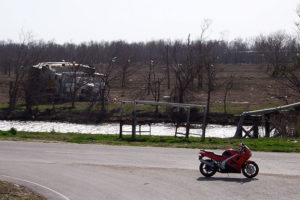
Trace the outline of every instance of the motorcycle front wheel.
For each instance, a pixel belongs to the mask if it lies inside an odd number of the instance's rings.
[[[199,167],[200,172],[203,176],[207,177],[211,177],[212,176],[216,173],[217,169],[214,167],[209,166],[203,163],[201,163]],[[211,162],[213,161],[207,160],[205,161]]]
[[[248,178],[252,178],[256,176],[258,174],[259,170],[259,169],[258,165],[254,162],[251,162],[247,164],[242,167],[242,171],[243,175],[247,177]]]

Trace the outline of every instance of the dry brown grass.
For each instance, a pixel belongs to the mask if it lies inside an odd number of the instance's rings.
[[[234,76],[234,85],[232,89],[229,93],[227,103],[235,107],[235,106],[239,106],[246,110],[250,110],[256,108],[262,108],[282,105],[286,103],[284,99],[278,98],[280,96],[287,96],[290,104],[298,100],[290,94],[292,92],[285,89],[267,73],[267,68],[260,65],[241,64],[237,65],[229,65],[219,64],[221,65],[216,65],[217,75],[216,87],[212,94],[212,105],[222,105],[224,96],[224,83],[231,75]],[[145,81],[146,79],[146,73],[148,69],[148,65],[141,65],[136,67],[135,74],[132,75],[128,84],[128,88],[122,91],[119,87],[119,82],[114,81],[111,93],[111,98],[116,100],[117,102],[121,100],[144,99],[154,99],[151,95],[147,96],[145,91],[146,85]],[[206,99],[205,87],[204,89],[198,91],[194,89],[193,93],[189,93],[189,97],[185,101],[192,103],[204,103]],[[167,82],[166,79],[163,83],[163,87],[161,91],[162,96],[170,96],[172,91],[167,89]],[[174,77],[171,77],[171,89],[174,85]],[[163,69],[164,65],[155,67]],[[158,73],[162,76],[163,70]],[[194,85],[196,86],[196,80]]]
[[[9,82],[10,78],[4,75],[0,75],[0,104],[8,103],[8,98]]]
[[[217,105],[220,109],[222,108],[224,93],[224,83],[231,75],[234,76],[234,86],[227,96],[229,107],[239,107],[243,110],[250,110],[256,108],[260,108],[271,107],[285,104],[285,100],[277,97],[280,96],[287,96],[290,103],[297,101],[290,93],[291,92],[281,87],[276,80],[272,79],[266,71],[266,68],[259,65],[241,64],[233,65],[227,65],[222,64],[216,65],[217,73],[217,83],[214,92],[213,90],[211,101],[213,105]],[[146,95],[146,78],[148,67],[147,65],[140,64],[135,66],[134,72],[130,77],[125,89],[120,89],[120,80],[116,80],[111,83],[112,86],[110,92],[110,96],[111,102],[117,103],[123,100],[145,99],[149,100],[153,99],[152,95]],[[8,97],[9,77],[0,74],[0,104],[8,103]],[[195,88],[188,96],[185,101],[191,103],[204,103],[206,98],[206,94],[205,89],[197,91]],[[164,80],[161,91],[161,96],[170,96],[172,91],[167,89],[167,81]],[[158,74],[162,77],[166,66],[155,66],[156,69],[160,69]],[[174,77],[171,77],[171,89],[174,85]]]

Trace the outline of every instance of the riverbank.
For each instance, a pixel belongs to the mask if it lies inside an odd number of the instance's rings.
[[[27,121],[29,120],[44,121],[67,122],[72,123],[87,124],[110,123],[118,123],[120,120],[120,104],[115,104],[107,105],[105,113],[99,110],[88,110],[86,105],[78,105],[74,108],[64,104],[58,105],[42,105],[34,106],[30,112],[26,111],[25,105],[18,104],[14,111],[9,111],[6,104],[0,104],[0,120],[16,120]],[[187,117],[187,113],[184,111],[177,112],[166,108],[161,108],[157,114],[154,106],[143,106],[137,105],[137,120],[141,123],[181,123],[186,121]],[[230,125],[236,125],[239,120],[239,115],[243,111],[236,108],[240,108],[231,106],[233,112],[225,113],[217,106],[213,106],[212,105],[208,120],[208,124]],[[189,121],[192,123],[201,124],[203,121],[203,110],[191,109]],[[133,107],[129,105],[125,105],[122,119],[125,123],[130,124],[132,115]],[[253,120],[257,120],[257,117],[250,117],[245,120],[245,125],[249,125],[253,123]]]
[[[71,133],[94,134],[119,134],[120,128],[120,123],[110,123],[88,124],[83,124],[63,122],[37,121],[27,121],[5,120],[0,120],[0,130],[7,131],[13,128],[18,131],[33,132],[48,132]],[[136,130],[138,135],[165,136],[175,136],[176,128],[175,124],[171,123],[148,123],[141,126],[138,126]],[[208,124],[206,128],[206,136],[211,137],[226,138],[234,136],[236,130],[236,126],[230,125],[225,125],[227,126],[212,124]],[[202,132],[201,125],[197,125],[193,124],[190,130],[190,136],[200,136]],[[131,134],[132,130],[132,124],[122,125],[123,134],[127,135]],[[186,131],[185,127],[179,127],[177,132],[184,132]],[[264,135],[262,127],[259,131],[262,137]],[[250,127],[245,127],[246,129],[250,129]]]
[[[129,136],[125,136],[121,139],[116,135],[85,134],[73,133],[61,133],[53,132],[49,133],[41,132],[30,132],[16,131],[14,128],[9,131],[0,131],[0,140],[27,141],[59,142],[86,144],[95,144],[116,145],[139,146],[164,147],[175,148],[218,149],[222,150],[231,148],[236,149],[241,142],[245,143],[248,147],[254,151],[277,152],[300,152],[300,139],[282,138],[267,138],[249,139],[241,138],[243,139],[223,138],[206,138],[205,142],[201,142],[200,138],[192,137],[188,139],[184,138],[176,138],[172,136],[138,136],[134,139]]]

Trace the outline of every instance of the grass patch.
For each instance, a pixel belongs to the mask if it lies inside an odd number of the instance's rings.
[[[227,104],[226,107],[227,113],[230,114],[240,114],[245,111],[249,110],[248,105],[246,104]],[[224,113],[224,105],[222,104],[213,104],[215,105],[211,105],[210,110],[211,112],[218,113]]]
[[[250,108],[248,104],[232,103],[227,103],[226,105],[227,113],[230,114],[234,114],[234,115],[243,113],[244,112],[256,110],[271,108],[280,106],[280,104],[269,104],[269,106],[265,107],[258,107],[260,106],[252,107]],[[216,113],[224,113],[224,105],[222,104],[214,104],[210,106],[210,111]]]
[[[3,181],[0,181],[0,199],[18,200],[45,200],[47,199],[43,197],[22,186],[20,186]]]
[[[85,111],[89,109],[89,105],[87,104],[75,104],[75,108],[71,108],[71,104],[55,104],[54,106],[57,111],[65,113],[70,113],[78,111]],[[262,109],[262,107],[258,107],[250,108],[248,104],[240,104],[228,103],[226,107],[227,107],[227,114],[240,114],[243,112],[253,110]],[[119,116],[120,112],[120,103],[115,104],[109,104],[105,105],[105,109],[109,112],[113,112],[114,116]],[[155,111],[155,106],[149,105],[137,105],[137,110],[138,114],[153,112]],[[36,105],[32,106],[32,110],[39,110],[40,112],[44,112],[47,110],[53,110],[53,104],[42,104],[40,105]],[[218,113],[224,113],[224,108],[222,103],[220,104],[213,104],[210,108],[211,112]],[[123,111],[124,116],[130,116],[133,111],[133,104],[124,104]],[[25,104],[16,104],[15,111],[20,112],[25,112],[26,108]],[[159,112],[163,113],[167,111],[168,106],[159,106]],[[8,108],[8,104],[0,104],[0,110],[6,109]],[[100,106],[95,106],[89,111],[99,111],[101,110]],[[274,104],[269,107],[274,107],[279,106]]]
[[[7,109],[8,108],[8,104],[0,104],[0,109]]]
[[[221,149],[238,148],[238,144],[242,142],[246,144],[251,149],[255,151],[276,152],[300,152],[300,139],[280,138],[263,138],[253,139],[211,138],[207,138],[205,142],[201,142],[199,138],[192,137],[188,139],[184,138],[176,138],[172,136],[138,136],[134,139],[127,135],[121,139],[116,135],[89,134],[67,133],[58,133],[53,131],[49,133],[43,132],[27,132],[19,131],[14,134],[10,131],[0,131],[0,140],[9,140],[32,141],[36,140],[41,141],[51,141],[66,142],[82,144],[103,144],[116,145],[139,146],[165,147],[178,148],[188,148]]]

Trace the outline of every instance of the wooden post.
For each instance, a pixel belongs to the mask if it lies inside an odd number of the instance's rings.
[[[241,138],[242,136],[242,128],[245,117],[243,114],[240,118],[239,123],[238,123],[236,132],[234,136],[234,138]]]
[[[134,109],[132,115],[132,138],[135,139],[136,137],[136,102],[134,102]]]
[[[203,120],[202,129],[202,134],[201,141],[204,142],[205,140],[206,127],[207,121],[208,111],[206,106],[205,108]]]
[[[169,60],[169,45],[167,45],[166,48],[166,58],[167,72],[167,88],[170,89],[170,75]]]
[[[258,138],[259,133],[258,130],[258,125],[255,121],[253,128],[253,138]]]
[[[141,137],[141,124],[139,124],[139,134]]]
[[[266,114],[264,115],[265,121],[265,137],[270,137],[270,131],[271,133],[270,126],[270,114]]]
[[[190,107],[188,107],[187,117],[186,132],[186,138],[189,138],[190,124]]]
[[[120,124],[119,137],[120,139],[123,138],[122,130],[123,126],[123,122],[124,121],[120,120]]]
[[[124,105],[122,101],[120,111],[120,127],[119,134],[119,138],[123,138],[122,130],[123,124],[123,107]]]

